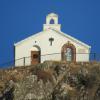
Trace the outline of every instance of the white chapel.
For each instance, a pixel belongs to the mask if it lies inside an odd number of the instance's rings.
[[[78,62],[88,62],[89,60],[91,46],[88,45],[73,37],[61,31],[61,24],[58,23],[58,15],[54,13],[51,13],[46,16],[46,24],[43,25],[43,30],[41,32],[34,34],[31,36],[14,44],[15,50],[15,66],[19,66],[28,65],[34,64],[41,63],[48,60],[59,61],[64,61],[69,62],[73,61]]]

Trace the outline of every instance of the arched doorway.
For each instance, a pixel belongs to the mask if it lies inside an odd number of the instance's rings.
[[[62,61],[66,61],[71,62],[72,61],[76,61],[76,49],[74,45],[69,42],[65,44],[64,44],[61,51],[61,55]]]
[[[34,65],[32,64],[37,64],[41,62],[41,52],[40,47],[35,45],[35,46],[32,47],[31,52],[31,64]]]

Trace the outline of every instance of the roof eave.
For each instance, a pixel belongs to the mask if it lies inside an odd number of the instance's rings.
[[[87,48],[91,48],[91,46],[86,44],[83,42],[69,35],[68,35],[61,31],[54,29],[51,28],[51,30],[55,31],[71,39],[77,42],[79,42],[79,43]]]

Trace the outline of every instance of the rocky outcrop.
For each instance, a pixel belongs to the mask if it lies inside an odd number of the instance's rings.
[[[51,61],[47,61],[42,64],[35,65],[33,66],[19,67],[2,70],[0,70],[0,100],[100,100],[100,64],[99,62],[95,62],[77,63],[73,63],[59,62]]]

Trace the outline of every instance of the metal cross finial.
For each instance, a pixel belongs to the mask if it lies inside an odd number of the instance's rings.
[[[52,38],[49,38],[50,44],[52,47],[52,43],[54,40],[54,38],[50,37]]]

